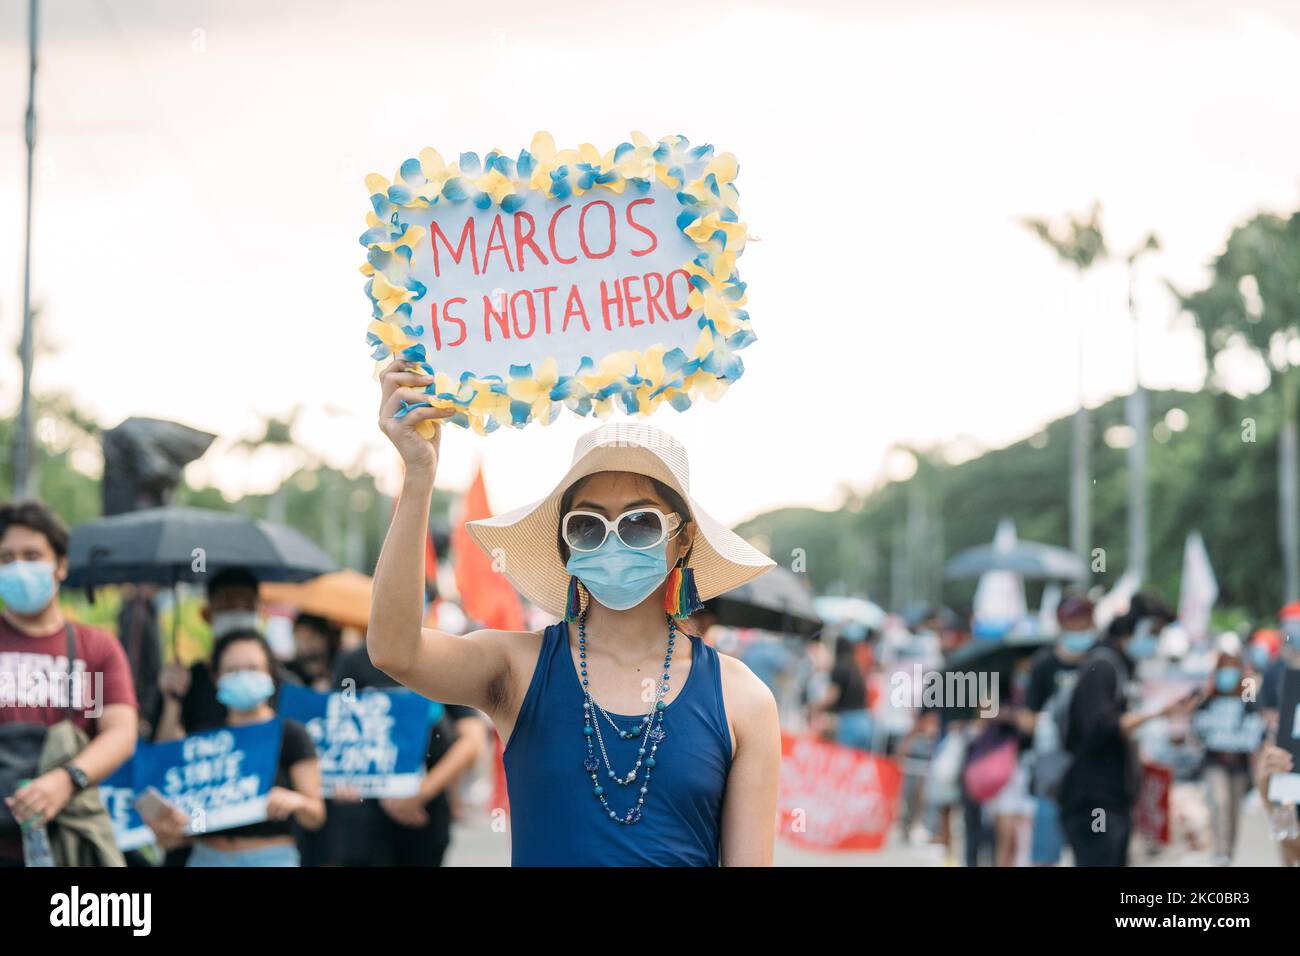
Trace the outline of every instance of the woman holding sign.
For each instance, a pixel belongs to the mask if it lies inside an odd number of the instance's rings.
[[[227,866],[282,867],[300,865],[293,824],[315,831],[324,825],[326,809],[321,792],[319,763],[313,741],[302,723],[284,718],[277,772],[268,796],[266,820],[192,838],[192,848],[185,865],[198,867]],[[256,630],[237,630],[217,640],[212,659],[218,698],[224,718],[218,726],[236,726],[263,723],[277,716],[271,702],[276,690],[272,652],[264,637]],[[176,806],[167,806],[146,822],[154,831],[162,848],[172,850],[190,843],[188,816]]]
[[[538,633],[483,630],[459,637],[422,627],[424,539],[439,450],[440,426],[426,442],[414,426],[448,417],[451,411],[420,406],[396,418],[404,402],[418,406],[431,379],[410,363],[396,360],[383,371],[380,425],[405,460],[405,484],[377,567],[367,644],[373,662],[400,682],[432,699],[471,706],[489,714],[506,745],[504,758],[512,817],[513,865],[771,865],[776,815],[781,736],[775,699],[765,685],[737,660],[722,655],[677,625],[706,599],[750,580],[774,563],[702,511],[688,496],[686,450],[667,434],[642,424],[605,425],[580,439],[571,469],[546,497],[533,505],[467,525],[470,533],[526,598],[565,620]]]

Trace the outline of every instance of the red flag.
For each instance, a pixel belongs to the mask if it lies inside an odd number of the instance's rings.
[[[489,628],[501,630],[524,630],[524,619],[521,601],[502,571],[494,566],[494,561],[470,537],[465,527],[467,521],[491,517],[481,464],[474,479],[463,498],[459,518],[453,528],[451,542],[454,559],[455,580],[465,614]]]
[[[498,808],[502,809],[509,816],[509,806],[508,789],[503,760],[504,747],[499,736],[493,731],[494,749],[494,761],[492,786],[491,809],[493,813]]]

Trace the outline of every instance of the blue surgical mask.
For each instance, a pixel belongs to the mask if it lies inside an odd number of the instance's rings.
[[[1134,632],[1126,647],[1129,656],[1137,661],[1147,661],[1156,656],[1156,649],[1160,644],[1160,639],[1150,631],[1144,632],[1139,630]]]
[[[1270,655],[1268,647],[1263,645],[1255,645],[1250,648],[1250,653],[1252,664],[1256,669],[1263,670],[1270,662]]]
[[[589,552],[572,551],[566,567],[570,574],[578,578],[598,603],[612,610],[626,610],[638,605],[659,587],[667,577],[667,538],[653,548],[642,550],[633,549],[624,544],[617,534],[609,534],[600,548]]]
[[[219,678],[217,689],[217,700],[231,710],[242,711],[252,710],[270,698],[274,692],[274,682],[271,676],[263,671],[242,670],[228,673]]]
[[[1085,652],[1092,647],[1096,639],[1096,632],[1092,630],[1076,631],[1064,632],[1061,636],[1061,643],[1065,650],[1073,654],[1079,654]]]
[[[1222,693],[1231,693],[1237,690],[1241,679],[1241,670],[1237,667],[1230,666],[1217,669],[1215,676],[1216,689]]]
[[[0,599],[6,607],[20,615],[33,616],[45,610],[55,598],[56,588],[53,564],[49,562],[15,561],[0,566]]]
[[[260,630],[259,614],[255,611],[236,611],[224,611],[213,614],[211,624],[213,640],[218,640],[225,635],[236,631],[251,630]]]

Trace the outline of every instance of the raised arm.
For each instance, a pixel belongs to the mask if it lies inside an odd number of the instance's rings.
[[[366,647],[373,664],[400,683],[436,701],[473,706],[495,717],[508,700],[509,661],[507,656],[509,634],[483,630],[463,637],[421,627],[424,604],[424,557],[430,505],[440,446],[441,420],[452,414],[452,409],[416,408],[400,419],[394,417],[404,401],[413,404],[427,400],[421,388],[433,380],[412,364],[395,359],[381,374],[382,392],[379,427],[399,451],[406,469],[400,498],[376,567]],[[434,424],[432,438],[421,438],[415,427],[425,420]]]

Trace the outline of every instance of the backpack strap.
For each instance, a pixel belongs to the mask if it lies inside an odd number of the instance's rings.
[[[1125,686],[1126,682],[1127,668],[1117,653],[1111,648],[1103,644],[1096,646],[1095,651],[1098,659],[1105,660],[1116,672],[1116,699],[1123,703],[1126,699]]]
[[[68,664],[68,693],[67,704],[65,708],[65,717],[69,720],[74,720],[77,711],[73,705],[72,696],[73,685],[72,680],[76,633],[72,623],[65,618],[66,652]]]

